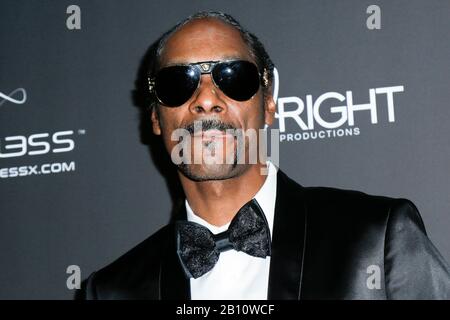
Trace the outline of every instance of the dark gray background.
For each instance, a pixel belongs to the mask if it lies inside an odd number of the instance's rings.
[[[75,292],[66,288],[67,265],[80,265],[83,279],[93,271],[111,262],[169,221],[172,201],[164,178],[156,168],[139,130],[139,111],[133,103],[132,93],[140,61],[149,45],[164,31],[186,16],[200,10],[214,9],[228,12],[262,40],[280,72],[280,97],[297,96],[304,100],[307,93],[316,97],[323,93],[353,91],[355,103],[368,103],[370,88],[404,85],[405,91],[394,96],[396,122],[388,123],[386,116],[385,99],[380,99],[378,125],[371,124],[367,112],[356,113],[356,122],[362,133],[358,136],[280,143],[280,166],[287,174],[306,187],[318,185],[360,190],[368,193],[409,198],[418,206],[431,239],[446,259],[450,261],[450,204],[449,200],[450,120],[450,35],[450,2],[445,1],[157,1],[30,1],[3,0],[0,4],[0,92],[7,94],[19,87],[25,88],[28,95],[26,103],[21,105],[5,102],[0,107],[0,144],[8,136],[74,130],[75,149],[71,152],[0,159],[0,168],[56,162],[75,161],[77,170],[71,172],[0,179],[0,299],[70,299]],[[366,7],[375,3],[381,7],[381,30],[368,30]],[[68,30],[66,9],[71,3],[81,7],[81,30]],[[294,122],[287,122],[287,133],[300,131]]]

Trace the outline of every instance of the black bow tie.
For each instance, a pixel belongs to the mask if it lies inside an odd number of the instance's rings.
[[[232,220],[227,231],[215,235],[207,228],[197,223],[188,221],[179,221],[175,224],[177,241],[177,252],[186,275],[189,277],[197,278],[210,271],[215,265],[219,259],[220,253],[232,249],[238,251],[242,251],[252,256],[264,258],[271,255],[271,243],[270,230],[264,214],[257,201],[254,198],[241,208]]]

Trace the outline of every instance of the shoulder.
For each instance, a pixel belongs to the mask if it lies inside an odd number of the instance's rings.
[[[361,191],[326,187],[305,187],[304,190],[306,200],[310,206],[319,207],[325,209],[344,210],[350,213],[354,213],[357,211],[361,214],[365,212],[377,210],[386,211],[397,202],[409,201],[405,199],[396,199],[391,197],[369,194]]]
[[[281,171],[279,177],[283,186],[292,194],[291,199],[303,199],[304,205],[309,219],[314,219],[345,222],[351,225],[359,225],[372,222],[378,222],[386,225],[389,221],[398,222],[406,220],[413,220],[422,226],[423,224],[417,209],[413,202],[404,198],[397,198],[366,193],[361,191],[328,187],[303,187],[283,173]]]
[[[384,227],[385,231],[393,225],[395,229],[405,224],[414,223],[425,233],[425,229],[421,217],[414,203],[408,199],[402,198],[397,198],[368,194],[360,191],[321,187],[310,187],[305,190],[308,200],[309,207],[315,212],[331,218],[330,215],[337,215],[339,220],[344,221],[348,224],[360,227],[367,224],[377,224]]]
[[[147,292],[152,292],[151,287],[156,287],[159,275],[160,265],[170,235],[171,225],[167,225],[139,244],[105,267],[95,272],[87,279],[85,297],[88,299],[117,299],[140,298],[133,296],[127,296],[132,292],[138,294],[140,288],[147,287]]]
[[[117,271],[121,271],[130,266],[134,268],[141,265],[146,266],[155,262],[155,258],[159,257],[164,250],[164,246],[167,241],[170,225],[167,225],[159,230],[155,233],[118,258],[113,262],[101,270],[100,272],[105,274],[114,273]]]

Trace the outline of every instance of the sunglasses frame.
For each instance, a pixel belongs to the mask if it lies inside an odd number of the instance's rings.
[[[201,84],[201,75],[206,74],[211,74],[211,78],[215,87],[224,93],[229,98],[235,100],[222,91],[222,90],[216,83],[212,74],[213,69],[219,64],[235,62],[248,62],[256,66],[258,73],[259,82],[263,87],[267,87],[268,81],[267,71],[265,68],[263,74],[260,73],[258,67],[252,62],[247,60],[235,59],[230,60],[203,61],[194,63],[186,64],[179,64],[169,65],[165,67],[158,70],[158,72],[163,69],[169,67],[178,66],[189,67],[193,67],[200,71],[200,78],[195,89],[192,94],[193,96],[197,91]],[[156,76],[154,77],[148,77],[148,86],[150,93],[155,95],[160,104],[167,105],[161,101],[157,94],[155,90],[156,80]],[[250,100],[256,93],[246,101]],[[172,106],[175,107],[180,107],[178,106]]]

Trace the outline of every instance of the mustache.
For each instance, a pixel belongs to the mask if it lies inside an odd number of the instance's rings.
[[[182,127],[182,129],[183,129],[187,130],[192,136],[194,133],[195,127],[195,123],[198,127],[200,122],[201,126],[202,131],[213,130],[219,130],[224,132],[228,129],[232,129],[235,130],[237,129],[233,124],[221,121],[222,120],[214,119],[204,119],[202,120],[197,120]]]

